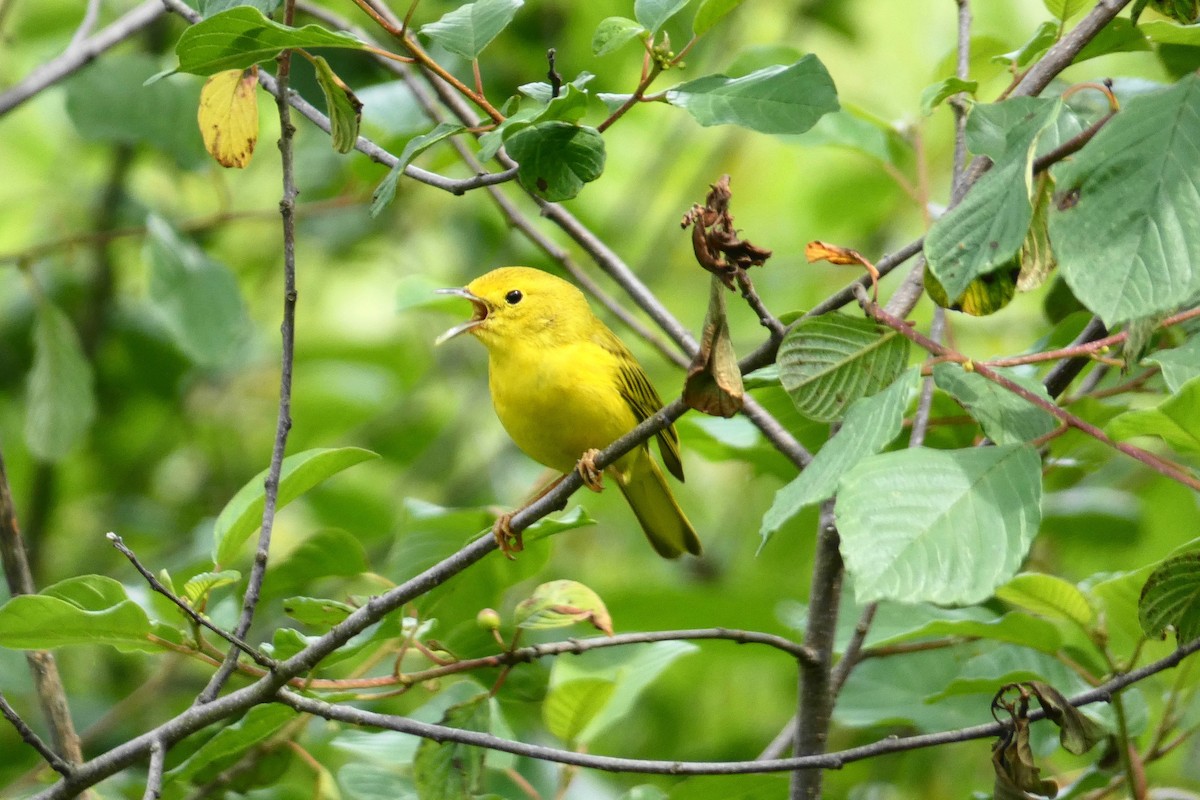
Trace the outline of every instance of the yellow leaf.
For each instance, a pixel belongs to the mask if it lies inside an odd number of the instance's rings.
[[[243,168],[249,163],[258,139],[258,110],[256,92],[258,81],[257,66],[246,70],[235,69],[216,73],[207,80],[201,93],[198,115],[198,123],[206,149],[221,166]]]

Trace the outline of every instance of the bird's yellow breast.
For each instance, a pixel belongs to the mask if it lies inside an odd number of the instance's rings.
[[[572,470],[583,453],[590,448],[603,448],[633,428],[637,422],[632,410],[617,388],[619,363],[616,355],[592,340],[533,345],[489,349],[489,385],[497,416],[518,447],[540,463],[564,473]]]

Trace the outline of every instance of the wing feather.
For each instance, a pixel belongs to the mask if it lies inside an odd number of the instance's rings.
[[[597,343],[617,357],[618,367],[617,381],[620,394],[627,403],[640,423],[661,409],[664,405],[645,372],[632,354],[614,333],[606,328],[596,336]],[[681,461],[678,435],[673,424],[657,433],[659,448],[664,464],[675,477],[683,482],[684,476]]]

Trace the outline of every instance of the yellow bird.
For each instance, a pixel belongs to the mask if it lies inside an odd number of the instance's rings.
[[[473,304],[473,318],[438,337],[438,344],[467,331],[481,341],[489,352],[489,387],[497,417],[519,448],[538,462],[565,474],[577,469],[589,487],[599,492],[602,478],[592,461],[599,452],[662,407],[662,402],[641,366],[619,338],[593,314],[582,292],[559,277],[528,267],[503,267],[479,277],[464,288],[440,290],[467,299]],[[607,474],[615,480],[656,551],[665,558],[702,553],[698,537],[673,496],[647,445],[643,443],[608,467]],[[659,450],[668,469],[683,481],[678,435],[672,425],[658,432]],[[521,547],[519,538],[511,544],[503,517],[496,527],[497,538],[506,554]]]

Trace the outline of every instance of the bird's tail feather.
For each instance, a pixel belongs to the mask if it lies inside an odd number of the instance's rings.
[[[702,546],[694,529],[675,500],[656,461],[646,452],[623,474],[616,474],[616,482],[635,514],[652,546],[664,558],[676,558],[686,552],[696,555],[701,555]]]

